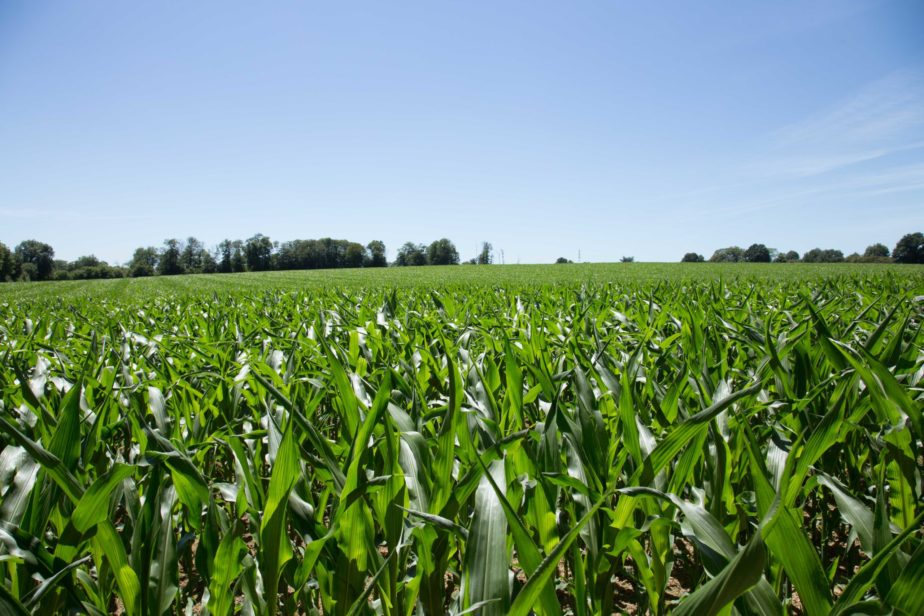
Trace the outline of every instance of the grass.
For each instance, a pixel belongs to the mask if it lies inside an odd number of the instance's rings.
[[[612,264],[319,271],[14,285],[0,285],[0,606],[12,613],[166,613],[481,614],[737,613],[919,613],[924,597],[921,482],[924,268],[836,265]]]

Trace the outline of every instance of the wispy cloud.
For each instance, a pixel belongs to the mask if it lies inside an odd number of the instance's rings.
[[[706,206],[686,214],[679,214],[679,220],[683,222],[708,217],[740,217],[763,211],[790,208],[804,209],[818,203],[844,199],[856,200],[900,193],[924,192],[924,163],[915,163],[881,170],[857,172],[846,177],[828,178],[821,178],[811,186],[777,191],[761,198],[746,197],[731,205],[717,208]]]
[[[898,71],[870,83],[855,93],[800,122],[789,125],[768,136],[767,147],[758,157],[737,168],[728,181],[678,193],[659,195],[658,202],[685,204],[674,209],[679,220],[694,220],[706,216],[737,218],[765,211],[812,207],[823,202],[868,200],[878,204],[881,196],[924,193],[924,69]],[[695,213],[682,213],[692,205],[696,206]],[[712,203],[727,203],[725,207],[714,207]]]
[[[805,177],[819,175],[861,163],[883,158],[901,152],[924,148],[924,71],[915,69],[898,71],[869,84],[858,92],[833,106],[798,123],[785,127],[772,137],[773,145],[767,161],[755,166],[756,170],[768,176]]]
[[[835,189],[842,192],[853,191],[860,196],[869,196],[901,192],[915,191],[924,188],[924,163],[895,167],[874,173],[864,174],[846,181]]]
[[[924,122],[924,73],[920,70],[903,70],[895,72],[864,87],[861,91],[822,113],[800,123],[784,128],[779,136],[782,143],[796,145],[815,142],[826,142],[833,137],[843,141],[863,142],[893,137],[905,130]]]

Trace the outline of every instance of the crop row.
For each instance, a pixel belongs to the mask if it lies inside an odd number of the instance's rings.
[[[643,280],[578,284],[381,288],[266,289],[33,299],[0,303],[0,603],[9,613],[257,614],[608,614],[620,612],[697,614],[888,613],[920,614],[924,600],[922,444],[924,302],[919,278],[884,275],[815,280]]]

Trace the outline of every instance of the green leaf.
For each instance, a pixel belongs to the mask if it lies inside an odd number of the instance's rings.
[[[921,524],[924,519],[924,510],[912,522],[912,524],[898,535],[856,572],[838,599],[832,612],[832,616],[837,616],[843,613],[861,600],[866,592],[872,587],[879,574],[886,566],[902,544],[912,535],[920,531]]]
[[[842,485],[831,477],[820,472],[817,478],[819,484],[828,488],[834,496],[838,512],[845,521],[852,526],[859,538],[862,546],[865,551],[871,554],[875,553],[874,538],[874,512],[858,500],[846,492]]]
[[[738,554],[719,574],[681,601],[674,613],[678,616],[714,616],[760,581],[766,561],[766,550],[759,530]]]
[[[65,468],[76,468],[81,453],[80,402],[82,383],[77,383],[71,387],[62,400],[57,419],[58,423],[48,446],[48,451],[60,459]]]
[[[507,614],[511,616],[526,616],[539,598],[545,587],[552,578],[559,562],[584,527],[613,493],[607,493],[600,498],[574,526],[566,533],[555,547],[543,560],[537,568],[533,575],[528,578],[527,582],[514,599]]]
[[[904,567],[900,575],[893,585],[887,597],[887,603],[892,607],[909,616],[924,616],[924,542],[922,542],[915,551],[908,563]]]
[[[165,462],[171,473],[171,477],[179,499],[189,512],[189,523],[197,530],[201,528],[202,509],[210,499],[210,494],[208,486],[197,467],[184,455],[176,453],[165,457]]]
[[[152,557],[148,581],[148,605],[152,607],[153,613],[160,615],[170,614],[174,599],[177,595],[179,586],[178,576],[179,572],[176,551],[176,539],[173,522],[173,508],[176,501],[176,490],[169,487],[160,492],[159,517],[154,520],[153,534],[151,538],[153,543]]]
[[[209,612],[215,616],[228,616],[232,611],[234,604],[233,584],[242,571],[241,560],[247,549],[245,544],[241,538],[239,527],[236,525],[234,529],[224,535],[214,556],[211,582],[209,586],[209,597],[208,606]]]
[[[772,555],[779,560],[796,589],[808,616],[825,615],[830,612],[832,600],[828,582],[818,554],[809,541],[806,532],[799,523],[799,510],[786,508],[780,511],[776,525],[765,536],[765,542]]]
[[[901,410],[909,417],[916,434],[920,437],[924,432],[924,427],[921,410],[905,389],[895,378],[891,372],[874,357],[861,347],[858,352],[842,342],[832,341],[844,351],[843,355],[858,373],[866,384],[868,389],[878,404],[884,406],[889,405]]]
[[[30,612],[19,602],[1,582],[0,584],[0,616],[29,616]]]
[[[462,574],[463,592],[463,609],[478,603],[487,602],[481,612],[483,616],[504,615],[509,604],[509,566],[506,547],[507,519],[501,502],[490,481],[485,475],[479,484],[475,497],[474,515],[470,527]],[[488,469],[494,484],[502,488],[506,485],[504,458],[491,462]]]
[[[292,557],[292,549],[286,534],[286,516],[288,496],[298,478],[300,470],[298,452],[293,431],[293,420],[289,419],[272,468],[265,509],[262,514],[260,529],[260,568],[268,598],[267,607],[271,616],[276,613],[277,607],[276,595],[278,588],[281,567]]]
[[[62,460],[22,433],[5,418],[0,415],[0,429],[10,436],[14,441],[31,455],[74,503],[78,502],[83,495],[83,487]]]
[[[695,438],[703,433],[707,428],[710,421],[737,401],[759,392],[762,386],[759,382],[731,394],[676,426],[655,448],[647,459],[641,481],[642,484],[648,484],[658,472],[674,459],[681,450]]]
[[[105,555],[115,576],[120,592],[120,597],[126,612],[129,616],[140,614],[141,587],[137,576],[129,564],[123,544],[112,523],[108,520],[97,524],[97,530],[94,540]]]
[[[476,459],[483,470],[483,478],[487,480],[493,490],[498,501],[503,508],[515,545],[519,562],[527,576],[531,576],[541,563],[541,555],[538,547],[533,540],[525,524],[509,502],[504,491],[498,484],[479,455]],[[561,608],[556,597],[554,588],[550,582],[540,595],[539,600],[543,613],[547,615],[561,615]]]
[[[79,501],[72,515],[72,522],[75,528],[82,533],[85,533],[95,525],[109,518],[109,500],[114,489],[126,478],[132,475],[137,467],[116,462],[106,473],[97,478]]]

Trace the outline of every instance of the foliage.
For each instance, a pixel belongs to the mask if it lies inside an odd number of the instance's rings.
[[[484,265],[493,264],[493,248],[490,242],[483,242],[481,250],[475,260],[476,264]]]
[[[709,261],[714,263],[735,262],[739,262],[744,260],[744,250],[737,246],[730,246],[732,247],[723,248],[716,250],[710,258]]]
[[[883,243],[875,243],[866,248],[863,256],[869,258],[886,258],[890,257],[890,251]]]
[[[806,263],[837,263],[842,262],[846,259],[841,251],[834,249],[826,249],[814,248],[805,253],[802,258],[802,261]]]
[[[157,271],[159,259],[158,250],[154,247],[138,247],[135,251],[131,260],[128,266],[129,275],[133,277],[142,277],[153,276]]]
[[[272,269],[272,262],[273,244],[269,237],[259,233],[250,238],[244,243],[243,252],[248,271],[262,272]]]
[[[217,271],[221,273],[236,273],[246,271],[246,265],[243,252],[243,242],[239,240],[234,240],[226,239],[219,243],[216,253]]]
[[[381,241],[377,240],[373,240],[366,247],[368,252],[366,257],[365,264],[366,267],[385,267],[388,265],[386,255],[386,245]]]
[[[920,232],[904,235],[899,241],[893,251],[892,256],[895,261],[899,263],[924,263],[924,235]]]
[[[180,256],[180,265],[184,273],[188,274],[211,273],[217,272],[217,264],[214,258],[201,241],[194,237],[189,237],[183,246]]]
[[[764,244],[753,244],[744,251],[743,260],[747,262],[752,262],[767,263],[771,262],[771,257],[770,250]]]
[[[164,240],[164,247],[158,256],[158,266],[157,268],[158,274],[167,276],[172,275],[178,275],[183,273],[183,269],[180,260],[182,247],[180,241],[174,238]]]
[[[459,263],[459,254],[454,244],[448,238],[443,238],[433,242],[427,247],[426,254],[426,263],[429,265],[454,265]]]
[[[0,241],[0,282],[10,282],[18,279],[21,271],[21,264],[17,255],[4,244]]]
[[[126,276],[126,269],[110,265],[104,261],[100,261],[95,255],[85,255],[72,262],[65,262],[55,265],[54,280],[79,280],[98,279],[119,278]]]
[[[162,275],[257,272],[275,270],[387,267],[385,244],[377,239],[363,247],[360,243],[329,238],[287,241],[280,244],[261,234],[256,234],[246,241],[225,239],[211,251],[196,237],[190,237],[184,242],[177,239],[166,239],[162,249],[139,247],[125,267],[96,261],[92,255],[70,262],[54,259],[54,249],[49,245],[33,240],[22,242],[13,253],[0,242],[0,281],[97,279]],[[450,240],[444,238],[427,245],[406,243],[397,252],[395,265],[445,265],[459,263],[458,251]],[[753,244],[746,251],[736,246],[715,250],[710,262],[798,262],[799,254],[794,251],[780,253],[761,244]],[[805,262],[891,263],[888,248],[880,242],[867,247],[863,256],[853,252],[845,260],[841,251],[814,249],[806,254]],[[913,263],[924,262],[924,235],[917,233],[904,236],[897,247],[897,262]],[[489,242],[483,242],[480,252],[466,264],[493,264],[493,248]],[[691,252],[684,255],[682,262],[702,262],[702,256]],[[634,262],[634,257],[623,256],[621,262]],[[572,262],[560,256],[556,263]]]
[[[427,264],[427,248],[421,244],[415,244],[408,242],[399,248],[396,257],[395,266],[421,266]]]
[[[8,285],[0,290],[0,552],[0,603],[8,613],[164,613],[485,614],[640,613],[790,613],[797,593],[802,613],[915,613],[924,587],[921,480],[924,271],[916,267],[850,265],[805,267],[604,265],[294,272]]]
[[[857,253],[852,253],[845,258],[845,261],[849,263],[892,263],[893,261],[889,256],[874,256],[860,255]]]
[[[780,263],[792,263],[800,261],[800,256],[798,252],[791,250],[784,253],[782,251],[777,254],[773,262]]]
[[[695,263],[700,262],[705,262],[704,256],[694,252],[687,252],[683,257],[680,262],[691,262]]]
[[[451,265],[459,264],[459,254],[454,244],[446,238],[442,238],[433,242],[427,246],[410,242],[406,243],[398,250],[395,261],[395,266]]]
[[[365,248],[360,244],[343,240],[328,238],[323,238],[316,240],[296,240],[281,244],[275,258],[275,269],[287,270],[292,269],[324,269],[348,267],[361,267],[367,264],[370,258]],[[377,259],[384,260],[384,243],[377,250],[381,249],[381,254]]]
[[[54,265],[54,249],[48,244],[34,240],[26,240],[17,245],[14,251],[23,271],[28,273],[29,280],[49,280],[52,276]]]

